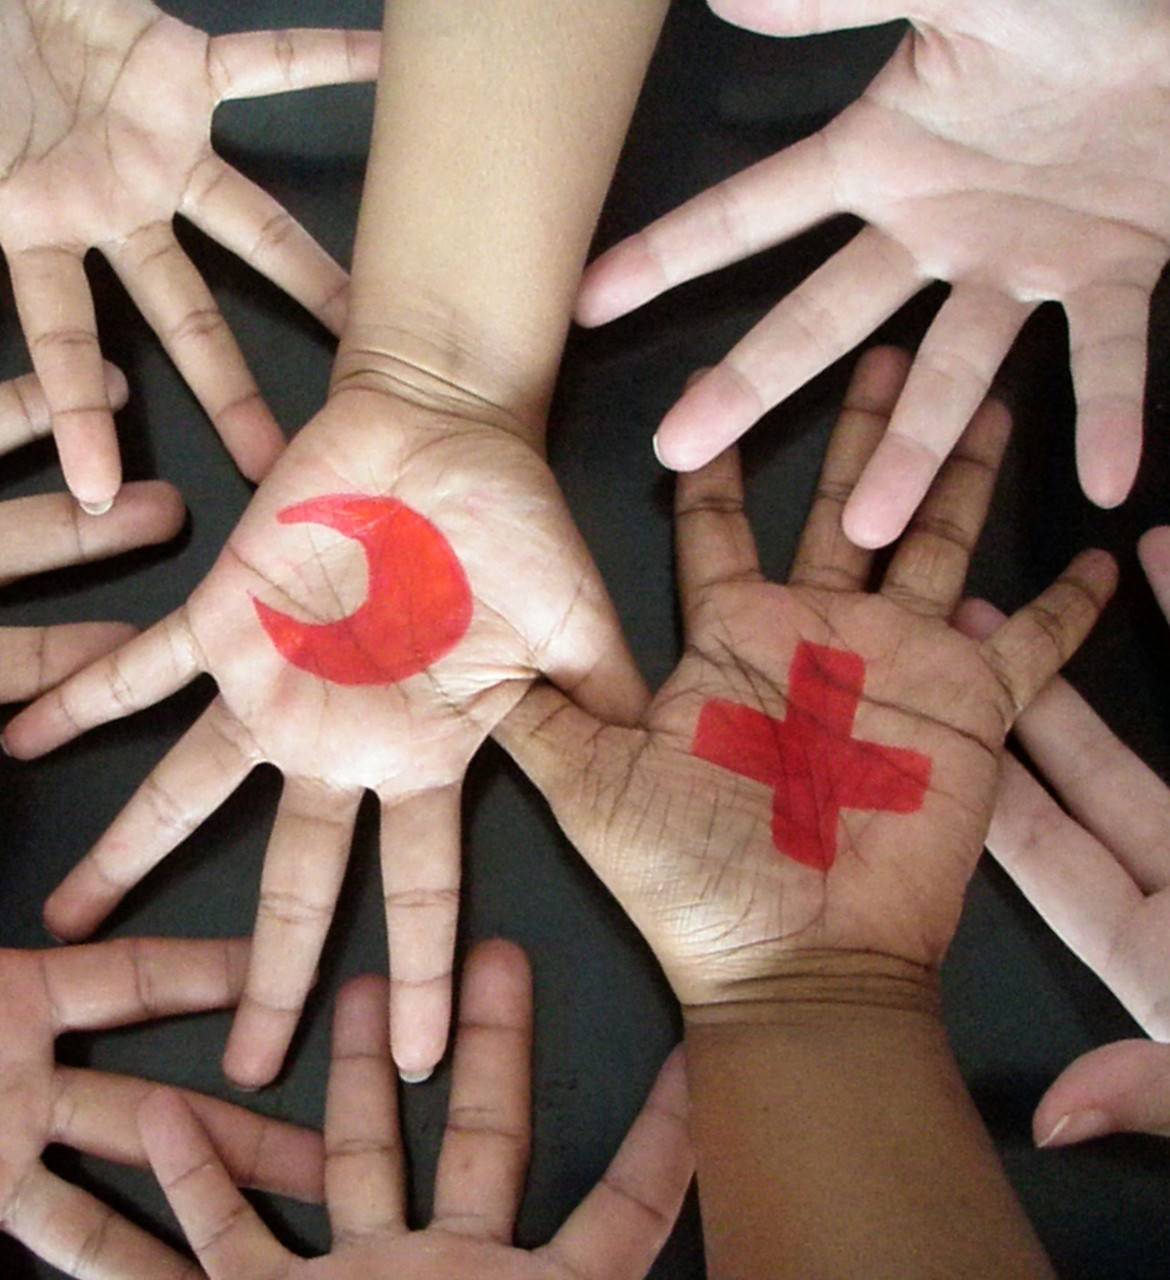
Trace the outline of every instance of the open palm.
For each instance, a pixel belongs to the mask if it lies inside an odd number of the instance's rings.
[[[936,966],[950,941],[991,813],[1003,738],[1021,707],[1080,643],[1112,588],[1115,567],[1104,553],[1085,553],[1053,586],[983,645],[949,626],[987,506],[1008,428],[1006,412],[992,404],[980,412],[895,555],[876,595],[866,590],[871,558],[840,535],[839,511],[880,435],[905,374],[905,360],[886,348],[865,357],[829,450],[820,488],[786,587],[763,580],[742,508],[742,489],[734,453],[678,481],[678,563],[687,652],[636,730],[606,726],[550,688],[537,686],[496,734],[547,796],[564,829],[648,938],[684,1004],[744,998],[787,959],[829,951],[877,954],[920,967]]]
[[[125,1280],[136,1277],[194,1280],[201,1273],[187,1261],[81,1189],[59,1179],[40,1161],[44,1148],[57,1142],[120,1163],[146,1164],[136,1125],[136,1108],[156,1087],[146,1080],[56,1065],[53,1041],[66,1032],[107,1028],[230,1006],[240,994],[247,957],[246,943],[134,939],[77,948],[24,952],[0,950],[0,1226],[58,1269],[83,1280]],[[317,1202],[322,1197],[323,1155],[320,1135],[260,1116],[208,1097],[187,1093],[188,1103],[211,1129],[236,1176],[249,1185]]]
[[[284,772],[286,783],[265,866],[251,973],[226,1059],[229,1074],[244,1083],[266,1083],[278,1071],[313,977],[345,868],[353,823],[364,790],[375,790],[383,805],[382,840],[396,1061],[408,1077],[429,1073],[446,1041],[460,870],[459,810],[462,776],[478,745],[540,671],[586,700],[600,715],[629,716],[643,692],[604,587],[544,461],[517,437],[367,392],[341,393],[300,433],[259,491],[207,578],[178,612],[28,709],[8,726],[4,742],[15,756],[37,755],[98,724],[153,704],[206,671],[216,679],[220,694],[50,900],[45,914],[53,931],[72,940],[89,934],[127,892],[230,794],[256,764],[268,760]]]
[[[1068,316],[1078,415],[1078,463],[1085,492],[1102,506],[1120,503],[1132,484],[1140,455],[1149,296],[1170,253],[1170,12],[1164,4],[1115,5],[1106,0],[928,0],[909,7],[897,0],[839,0],[818,5],[742,0],[712,2],[721,15],[754,29],[787,35],[881,22],[913,12],[913,25],[889,62],[857,102],[817,134],[701,194],[602,256],[587,272],[577,311],[583,323],[598,324],[639,306],[662,290],[773,245],[836,213],[854,213],[868,226],[770,313],[668,413],[656,443],[666,465],[687,471],[708,461],[771,408],[861,341],[929,281],[946,280],[953,289],[927,335],[885,435],[844,513],[845,529],[859,545],[881,546],[897,537],[978,405],[1027,317],[1042,301],[1059,300]]]
[[[85,504],[99,509],[112,501],[120,482],[118,453],[102,371],[94,312],[82,264],[86,251],[96,247],[106,256],[203,405],[245,475],[259,480],[282,447],[283,439],[208,289],[174,237],[173,218],[179,212],[295,297],[337,333],[345,317],[346,274],[274,200],[213,153],[210,138],[212,114],[222,100],[376,77],[379,35],[344,31],[261,32],[212,38],[164,14],[148,0],[112,0],[69,6],[25,0],[0,5],[0,242],[7,259],[24,332],[51,408],[54,429],[68,486]]]

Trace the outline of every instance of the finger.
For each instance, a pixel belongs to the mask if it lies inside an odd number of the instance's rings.
[[[185,1099],[209,1133],[235,1183],[319,1204],[323,1195],[323,1149],[319,1133],[260,1115],[216,1099],[182,1090]],[[50,1140],[103,1159],[145,1167],[148,1161],[135,1123],[138,1107],[157,1086],[143,1079],[60,1067],[55,1074]]]
[[[371,81],[377,79],[380,57],[381,32],[325,29],[290,29],[228,34],[210,39],[208,51],[208,64],[219,101],[268,95],[326,85]]]
[[[717,16],[738,26],[765,34],[784,36],[804,35],[876,25],[906,17],[908,8],[906,0],[817,0],[813,4],[799,3],[794,0],[707,0],[711,9]],[[916,15],[920,15],[931,6],[919,0],[913,7]]]
[[[461,869],[460,844],[460,786],[450,785],[394,802],[383,802],[380,843],[390,968],[390,1029],[392,1054],[403,1079],[410,1084],[429,1078],[445,1050],[451,1014],[451,988]]]
[[[343,879],[361,792],[341,791],[292,778],[285,786],[266,854],[247,985],[224,1054],[225,1075],[244,1088],[257,1088],[271,1082],[280,1070],[314,980]]]
[[[532,978],[526,956],[517,945],[498,939],[479,944],[468,958],[462,989],[448,1117],[436,1175],[433,1228],[509,1245],[523,1192],[531,1141]]]
[[[939,474],[897,548],[883,582],[882,594],[913,612],[927,617],[950,617],[960,599],[972,556],[987,516],[1011,426],[1010,414],[1000,402],[988,401],[981,408]]]
[[[1036,599],[1013,614],[1003,626],[981,644],[980,652],[1002,686],[1007,703],[1003,713],[1010,724],[1050,678],[1065,664],[1087,636],[1116,587],[1117,571],[1115,562],[1105,551],[1093,550],[1079,554],[1060,577]]]
[[[244,475],[255,482],[263,478],[284,446],[284,437],[264,402],[239,348],[202,277],[179,245],[169,223],[157,223],[145,228],[119,245],[104,248],[117,274],[212,421],[230,455]]]
[[[655,439],[656,452],[664,465],[676,470],[692,470],[702,465],[743,435],[760,417],[852,349],[925,285],[926,279],[908,252],[874,228],[866,228],[759,322],[710,373],[691,388],[665,416]]]
[[[85,1192],[65,1182],[38,1165],[23,1183],[4,1227],[24,1246],[62,1273],[83,1280],[126,1280],[130,1277],[148,1277],[159,1280],[204,1280],[198,1268]]]
[[[1143,535],[1138,544],[1138,554],[1145,573],[1163,614],[1170,618],[1170,526],[1152,528]]]
[[[1069,326],[1071,368],[1077,403],[1077,468],[1087,497],[1102,507],[1116,507],[1129,493],[1140,461],[1146,374],[1150,292],[1153,284],[1131,283],[1087,287],[1067,297],[1064,302]]]
[[[67,487],[89,509],[100,515],[116,497],[122,478],[116,435],[98,339],[93,304],[80,253],[58,248],[35,248],[8,254],[14,297],[32,360],[52,417],[52,426]]]
[[[0,574],[0,585],[21,577],[69,565],[105,558],[133,548],[160,543],[176,535],[185,520],[185,509],[181,496],[171,485],[157,481],[129,483],[120,489],[111,509],[100,517],[85,513],[68,493],[41,495],[0,502],[0,545],[4,548]]]
[[[333,1027],[333,1041],[326,1110],[325,1135],[327,1199],[334,1245],[376,1234],[398,1234],[406,1231],[405,1159],[399,1126],[396,1084],[390,1052],[387,1018],[388,986],[384,979],[368,976],[349,982],[338,995]]]
[[[694,1169],[688,1117],[689,1108],[683,1051],[678,1048],[667,1060],[646,1103],[603,1178],[569,1218],[548,1246],[536,1252],[554,1257],[570,1273],[585,1280],[638,1280],[645,1276],[673,1228]]]
[[[856,544],[874,549],[889,544],[902,533],[911,514],[919,507],[939,468],[981,405],[1001,364],[1032,309],[996,291],[957,286],[943,306],[922,343],[888,428],[847,504],[842,520],[847,534]]]
[[[1068,816],[1017,760],[1004,758],[996,804],[986,842],[987,846],[1046,922],[1071,950],[1113,987],[1122,984],[1118,994],[1145,1001],[1129,984],[1115,962],[1118,940],[1143,899],[1140,890],[1104,847]]]
[[[198,940],[137,938],[39,952],[52,1013],[54,1033],[111,1028],[179,1014],[226,1008],[235,1004],[242,988],[248,949],[246,940]]]
[[[584,273],[577,301],[576,318],[583,326],[597,326],[630,312],[671,287],[752,255],[792,236],[839,211],[841,206],[833,187],[833,171],[824,134],[814,135],[701,193],[599,256]]]
[[[134,626],[118,623],[86,623],[40,627],[0,628],[0,704],[31,699],[51,688],[79,669],[129,641],[136,633]]]
[[[846,538],[842,526],[842,511],[887,425],[905,381],[910,357],[898,348],[882,347],[868,350],[858,362],[827,449],[814,498],[789,575],[789,584],[841,591],[863,590],[868,579],[873,556]]]
[[[88,937],[130,891],[233,793],[258,761],[253,746],[218,697],[149,775],[103,835],[45,902],[44,920],[55,937],[71,941]]]
[[[1057,679],[1046,685],[1016,723],[1016,733],[1041,773],[1048,779],[1077,819],[1105,846],[1147,894],[1170,886],[1170,857],[1165,836],[1170,827],[1170,794],[1162,780],[1118,739],[1067,682]]]
[[[189,1242],[210,1280],[265,1280],[286,1273],[292,1258],[276,1241],[235,1186],[201,1124],[178,1091],[157,1088],[142,1102],[138,1114],[140,1132],[149,1161]]]
[[[237,255],[305,307],[332,332],[339,335],[346,316],[349,279],[345,271],[275,199],[230,166],[213,156],[197,169],[185,193],[180,211],[201,230]]]
[[[150,706],[186,685],[200,672],[202,661],[199,646],[188,624],[185,609],[180,609],[123,647],[85,669],[24,710],[5,727],[2,744],[9,755],[26,760],[47,753],[95,727],[126,716]]]
[[[40,381],[34,373],[0,383],[0,455],[50,434],[52,422],[51,411]],[[111,364],[105,363],[103,367],[106,396],[111,409],[121,409],[128,401],[128,385],[122,372]]]
[[[1041,1101],[1034,1116],[1033,1129],[1037,1146],[1060,1147],[1117,1132],[1138,1132],[1170,1137],[1170,1047],[1143,1040],[1127,1040],[1104,1046],[1077,1059],[1057,1079]]]
[[[676,481],[674,510],[677,574],[682,612],[692,625],[710,589],[727,584],[763,581],[754,537],[745,512],[741,463],[738,451],[732,447],[697,472],[680,475]]]

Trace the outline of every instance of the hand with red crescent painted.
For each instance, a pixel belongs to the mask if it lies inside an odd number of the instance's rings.
[[[933,974],[950,942],[990,818],[1003,740],[1018,713],[1083,640],[1114,587],[1115,565],[1104,552],[1085,552],[1048,590],[984,644],[974,642],[949,625],[989,502],[1009,426],[1006,410],[991,401],[981,410],[897,550],[876,593],[867,588],[872,558],[840,533],[840,510],[878,441],[905,378],[907,361],[901,353],[881,348],[863,357],[826,458],[820,484],[786,587],[760,575],[734,452],[677,481],[676,497],[678,573],[686,640],[686,654],[636,729],[608,725],[547,685],[535,686],[495,734],[546,796],[566,833],[648,939],[685,1007],[744,999],[808,955],[876,953]]]
[[[1034,764],[1055,789],[1064,807],[1015,759],[1007,757],[986,845],[1064,942],[1108,985],[1150,1039],[1127,1039],[1093,1050],[1071,1064],[1045,1094],[1034,1116],[1034,1136],[1040,1145],[1062,1146],[1119,1131],[1148,1132],[1170,1137],[1170,792],[1162,780],[1128,749],[1065,680],[1053,680],[1019,719],[1015,732]],[[1151,529],[1139,543],[1139,556],[1162,610],[1170,618],[1170,528]],[[983,601],[968,608],[970,625],[985,635],[1000,624],[1000,615]]]
[[[45,1148],[56,1143],[117,1163],[145,1166],[148,1160],[135,1123],[138,1107],[158,1086],[133,1077],[56,1065],[54,1058],[55,1037],[231,1007],[242,989],[247,960],[247,943],[233,940],[206,941],[128,939],[76,948],[30,951],[0,950],[0,1227],[57,1270],[82,1280],[196,1280],[203,1275],[192,1263],[78,1187],[60,1178],[40,1161]],[[210,1130],[227,1164],[245,1184],[317,1204],[322,1200],[324,1164],[321,1135],[202,1095],[183,1093],[186,1102]]]
[[[0,237],[29,350],[44,386],[68,488],[96,515],[108,508],[119,489],[121,474],[108,390],[103,377],[94,309],[82,262],[92,247],[105,255],[202,405],[243,473],[258,481],[270,467],[285,442],[211,294],[174,235],[173,218],[179,213],[282,288],[336,333],[344,321],[348,281],[345,272],[274,199],[213,153],[210,134],[213,112],[222,101],[376,78],[379,59],[378,32],[297,30],[241,33],[213,38],[165,14],[147,0],[114,0],[64,6],[44,0],[0,2]]]
[[[344,873],[357,808],[366,789],[379,796],[395,1058],[406,1079],[428,1075],[442,1054],[447,1036],[460,876],[460,790],[466,766],[484,738],[540,672],[609,718],[636,719],[646,694],[604,587],[543,457],[513,434],[370,391],[339,392],[294,441],[260,489],[212,570],[182,609],[26,710],[5,730],[4,745],[17,758],[38,755],[97,725],[151,705],[206,671],[218,683],[219,695],[46,904],[46,920],[55,934],[73,941],[90,935],[124,895],[208,816],[260,762],[272,762],[286,778],[265,864],[250,975],[226,1054],[225,1069],[240,1084],[267,1084],[279,1070],[314,974]]]
[[[184,521],[183,498],[171,485],[156,481],[128,483],[121,491],[111,511],[98,518],[82,512],[66,492],[32,496],[0,502],[0,586],[31,575],[165,541],[177,534]],[[0,626],[0,705],[36,697],[135,634],[135,627],[117,622]],[[51,426],[48,406],[38,379],[32,374],[0,383],[0,455],[48,434]],[[116,368],[107,364],[104,369],[110,403],[119,408],[127,399],[126,380]]]
[[[1042,302],[1057,301],[1067,314],[1078,416],[1077,459],[1083,490],[1100,506],[1118,505],[1130,491],[1141,453],[1149,299],[1170,253],[1170,7],[1163,3],[1118,4],[1104,0],[708,0],[718,15],[753,30],[787,36],[910,18],[912,26],[887,64],[856,102],[820,131],[702,193],[602,255],[587,271],[576,311],[582,324],[604,324],[680,283],[773,246],[837,214],[854,214],[867,224],[850,242],[777,306],[669,411],[655,442],[664,464],[682,471],[700,466],[747,431],[762,415],[846,353],[933,280],[953,286],[921,347],[883,439],[844,510],[844,528],[859,546],[882,547],[898,536],[982,400],[1022,326]]]
[[[693,1159],[687,1126],[687,1091],[681,1051],[671,1055],[607,1172],[546,1245],[530,1250],[512,1246],[531,1145],[530,1087],[532,1036],[531,976],[522,950],[497,939],[476,946],[468,957],[462,988],[447,1125],[436,1170],[432,1218],[427,1228],[412,1230],[408,1223],[406,1155],[400,1130],[395,1082],[387,1045],[385,981],[368,975],[351,981],[338,996],[325,1121],[326,1185],[334,1248],[322,1258],[302,1259],[281,1245],[236,1188],[220,1137],[173,1091],[155,1091],[139,1107],[139,1128],[156,1174],[209,1280],[580,1280],[642,1280],[669,1235],[692,1175]]]

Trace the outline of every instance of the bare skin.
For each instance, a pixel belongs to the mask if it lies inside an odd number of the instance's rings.
[[[173,486],[160,482],[139,482],[124,486],[112,510],[100,519],[81,512],[67,493],[42,495],[0,502],[0,586],[30,575],[164,541],[177,533],[184,520],[183,500]],[[134,627],[124,623],[103,622],[38,626],[0,626],[0,703],[21,701],[35,697],[136,634]],[[51,419],[45,397],[35,374],[0,383],[0,455],[49,433]],[[117,408],[126,402],[126,379],[109,364],[104,369],[110,403]]]
[[[178,213],[234,251],[338,332],[345,318],[347,275],[274,200],[213,153],[210,137],[212,114],[222,101],[377,76],[378,33],[314,31],[264,32],[213,38],[166,15],[148,0],[100,0],[82,5],[52,0],[4,0],[0,14],[0,235],[30,353],[44,386],[68,488],[95,514],[109,506],[120,486],[120,467],[108,393],[102,373],[94,311],[83,267],[85,252],[94,247],[105,255],[160,338],[244,473],[256,481],[268,471],[284,441],[208,288],[175,239],[172,223]]]
[[[202,822],[262,760],[279,766],[287,779],[265,866],[250,975],[225,1061],[228,1074],[242,1084],[263,1085],[277,1074],[313,978],[345,867],[354,819],[364,790],[375,790],[383,807],[382,843],[396,1060],[408,1076],[430,1073],[446,1045],[460,876],[460,787],[469,759],[537,673],[544,673],[606,715],[621,716],[643,691],[606,592],[545,462],[529,446],[495,424],[476,424],[370,391],[340,392],[296,438],[261,488],[213,569],[180,610],[20,714],[5,730],[5,749],[22,759],[38,755],[101,723],[149,706],[206,672],[215,677],[220,695],[46,904],[46,919],[55,934],[73,941],[90,935],[128,890]],[[306,499],[337,493],[391,494],[434,523],[462,563],[474,601],[470,627],[454,649],[421,673],[392,684],[344,687],[297,668],[281,655],[258,621],[254,599],[312,624],[351,614],[367,596],[366,558],[357,542],[317,525],[280,525],[277,513]]]
[[[338,996],[326,1117],[326,1190],[334,1241],[329,1255],[307,1261],[280,1246],[236,1189],[217,1137],[209,1134],[183,1097],[159,1090],[139,1106],[139,1127],[153,1166],[209,1280],[448,1280],[453,1276],[495,1280],[641,1280],[662,1248],[694,1169],[687,1129],[686,1085],[681,1053],[672,1055],[606,1175],[547,1245],[529,1252],[510,1245],[526,1175],[530,1142],[531,979],[523,952],[512,944],[493,940],[472,951],[464,980],[449,1115],[438,1167],[432,1222],[412,1232],[406,1220],[405,1155],[398,1123],[394,1071],[387,1049],[385,981],[371,977],[354,980]]]
[[[845,532],[861,546],[880,547],[897,538],[984,396],[1021,327],[1038,304],[1052,299],[1063,305],[1070,326],[1072,375],[1078,404],[1077,459],[1083,487],[1093,502],[1110,507],[1125,499],[1140,458],[1149,296],[1170,254],[1170,6],[1159,0],[1117,5],[1108,0],[926,0],[908,4],[893,0],[710,0],[721,17],[762,32],[787,36],[909,17],[913,25],[889,62],[860,98],[820,132],[696,197],[601,256],[586,273],[576,311],[583,324],[601,324],[648,301],[667,288],[774,245],[835,214],[852,212],[868,224],[855,239],[778,305],[669,411],[657,434],[656,448],[665,465],[686,471],[700,466],[748,430],[763,414],[848,351],[932,280],[946,280],[953,290],[926,336],[886,433],[843,513]]]
[[[1036,1110],[1033,1132],[1040,1145],[1062,1146],[1117,1131],[1143,1131],[1170,1137],[1170,989],[1165,978],[1170,957],[1170,855],[1165,841],[1170,815],[1170,789],[1129,750],[1066,682],[1055,679],[1025,712],[1016,727],[1017,736],[1065,806],[1052,797],[1021,764],[1008,757],[987,844],[1035,907],[1071,949],[1107,984],[1149,1037],[1103,1046],[1074,1061],[1050,1088]],[[1141,562],[1164,612],[1170,612],[1170,528],[1151,529],[1138,544]],[[970,624],[984,632],[998,623],[998,614],[981,602],[969,608]]]
[[[0,953],[0,1227],[55,1267],[80,1280],[122,1280],[135,1275],[158,1280],[195,1280],[203,1274],[191,1263],[83,1191],[52,1174],[39,1160],[46,1146],[59,1143],[111,1160],[144,1166],[147,1158],[135,1125],[137,1107],[157,1086],[136,1078],[56,1066],[53,1040],[65,1032],[122,1026],[168,1016],[228,1007],[239,997],[246,964],[247,944],[234,941],[203,942],[133,939],[71,949]],[[319,1135],[207,1097],[185,1093],[188,1103],[213,1132],[234,1175],[245,1184],[318,1203],[322,1197],[323,1151]]]
[[[678,577],[686,645],[684,656],[635,729],[608,724],[547,685],[536,685],[495,733],[546,796],[566,833],[647,938],[684,1006],[701,1199],[711,1275],[721,1277],[843,1275],[863,1255],[873,1277],[979,1273],[1031,1277],[1051,1274],[959,1077],[939,1016],[936,979],[990,820],[1005,735],[1024,706],[1080,644],[1114,587],[1115,565],[1103,552],[1085,552],[1050,588],[986,640],[974,640],[949,624],[988,505],[1009,425],[1006,411],[991,402],[981,409],[898,547],[877,592],[868,590],[872,557],[843,537],[839,514],[882,434],[905,381],[907,358],[886,348],[866,354],[856,374],[786,586],[764,580],[743,511],[741,479],[733,452],[678,480],[676,499]],[[827,755],[798,758],[774,787],[701,757],[698,728],[711,705],[730,703],[786,724],[794,713],[793,658],[808,643],[863,660],[864,686],[854,721]],[[912,751],[930,762],[929,781],[917,809],[844,808],[835,822],[835,854],[827,869],[805,865],[784,852],[787,817],[774,827],[774,805],[805,793],[831,806],[829,779],[848,737]]]

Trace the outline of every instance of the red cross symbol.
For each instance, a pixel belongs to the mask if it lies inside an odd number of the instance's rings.
[[[864,685],[865,663],[859,654],[803,642],[798,647],[789,671],[788,712],[782,721],[729,701],[711,700],[702,707],[691,752],[699,758],[773,788],[773,841],[778,851],[812,868],[827,871],[836,859],[838,818],[842,809],[911,813],[921,808],[931,773],[931,759],[917,752],[853,738],[853,721]]]

